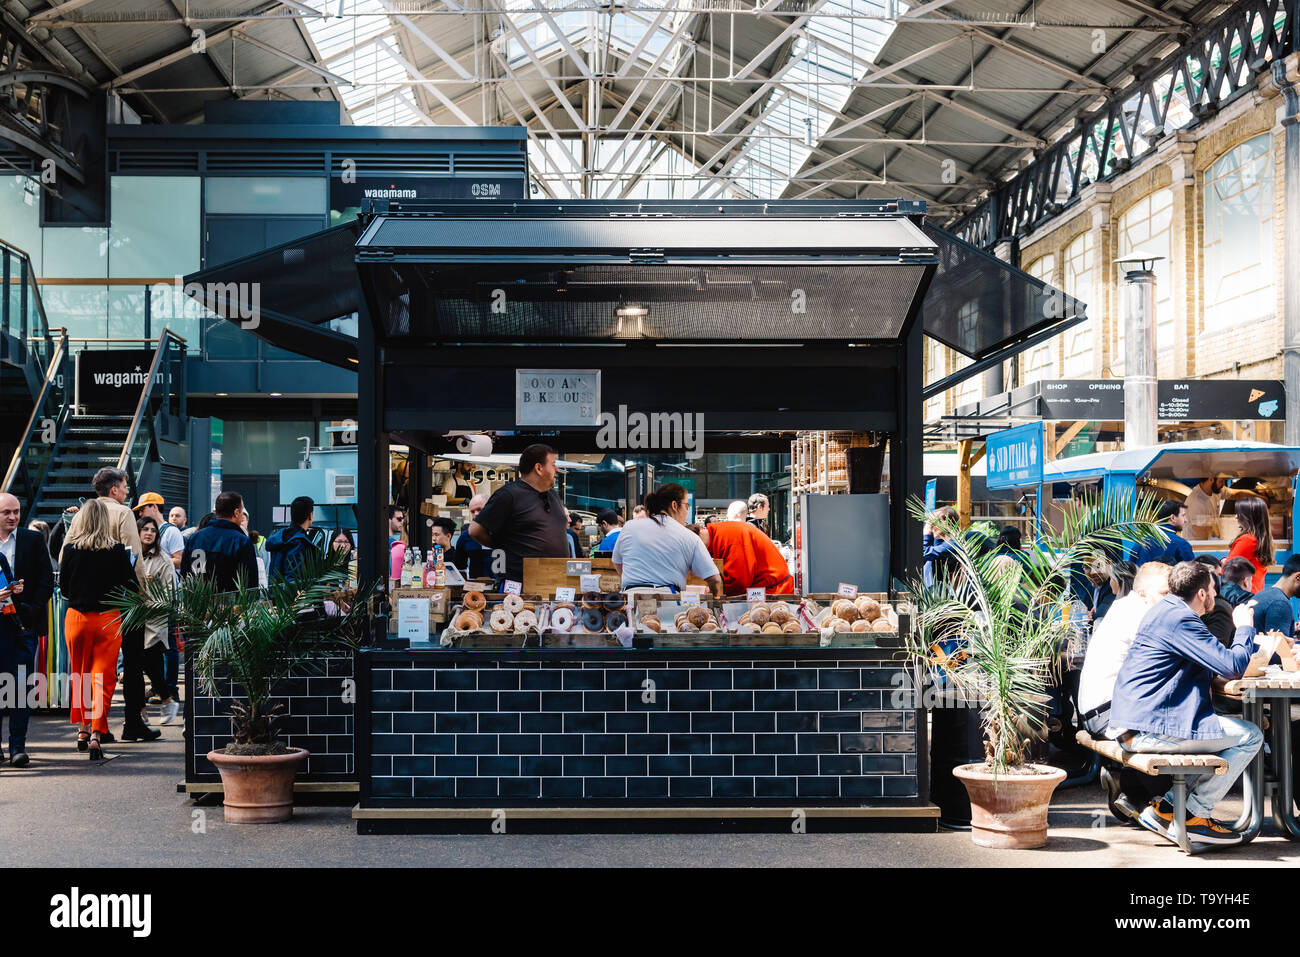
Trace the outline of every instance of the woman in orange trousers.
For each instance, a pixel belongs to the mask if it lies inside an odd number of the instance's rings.
[[[138,583],[127,548],[113,538],[110,512],[102,501],[93,499],[83,505],[70,527],[61,553],[59,587],[67,603],[64,634],[70,657],[69,671],[72,678],[70,720],[79,727],[78,750],[88,751],[91,761],[103,758],[101,736],[108,732],[108,712],[116,682],[116,665],[122,641],[118,613],[106,604],[110,597],[121,589],[138,590]]]

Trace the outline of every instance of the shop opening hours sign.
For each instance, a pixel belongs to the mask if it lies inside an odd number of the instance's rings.
[[[1007,489],[1041,484],[1043,475],[1043,425],[1036,422],[991,434],[986,439],[986,486],[990,489]]]
[[[520,426],[593,426],[599,424],[600,395],[600,370],[554,370],[516,369],[516,424]]]

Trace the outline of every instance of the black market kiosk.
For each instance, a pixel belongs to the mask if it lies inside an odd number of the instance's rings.
[[[884,556],[887,589],[910,578],[919,565],[920,527],[907,513],[907,498],[922,491],[922,299],[926,299],[924,331],[980,361],[1055,326],[1041,283],[923,224],[924,205],[916,202],[546,202],[390,206],[351,225],[285,247],[189,279],[265,277],[259,337],[358,369],[360,572],[363,580],[385,576],[390,441],[430,455],[446,450],[450,430],[516,433],[554,445],[562,455],[599,452],[596,424],[575,424],[573,407],[521,409],[528,376],[599,373],[598,409],[703,415],[706,451],[785,450],[797,430],[867,431],[886,438],[890,489],[882,527],[844,530]],[[357,653],[356,764],[361,796],[354,813],[359,832],[483,830],[504,812],[512,831],[531,828],[789,827],[795,808],[826,828],[931,827],[925,711],[903,706],[895,692],[908,685],[896,635],[855,634],[853,643],[746,646],[736,634],[692,647],[394,647],[386,641]],[[323,329],[345,308],[361,314],[356,341]],[[344,245],[355,262],[360,299],[339,262]],[[314,262],[313,241],[333,263]]]

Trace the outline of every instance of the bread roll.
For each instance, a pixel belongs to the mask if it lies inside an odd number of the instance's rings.
[[[772,622],[770,622],[762,627],[762,633],[769,634],[782,634],[782,629],[780,625]]]
[[[882,616],[876,619],[872,624],[872,632],[891,632],[895,630],[895,626],[890,622],[888,618]]]
[[[797,620],[792,620],[785,623],[781,629],[783,633],[792,634],[801,634],[803,631],[803,627]]]
[[[700,606],[697,606],[690,609],[687,613],[687,620],[692,624],[698,628],[702,627],[710,618],[708,610]]]
[[[871,623],[863,617],[858,620],[853,622],[851,626],[851,631],[855,633],[863,633],[871,631]]]
[[[761,604],[751,609],[748,613],[749,620],[755,624],[761,626],[767,623],[770,619],[771,615],[771,611],[768,606]]]
[[[776,607],[772,610],[769,621],[778,625],[784,625],[792,620],[793,616],[788,608]]]

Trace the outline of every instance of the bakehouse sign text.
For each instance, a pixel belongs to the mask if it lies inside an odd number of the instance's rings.
[[[600,394],[600,370],[558,370],[516,369],[516,424],[520,426],[591,426],[599,424]]]

